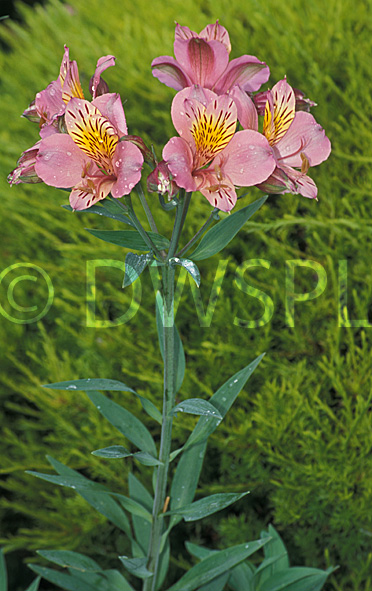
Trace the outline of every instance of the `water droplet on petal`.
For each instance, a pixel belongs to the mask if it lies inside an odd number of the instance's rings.
[[[71,156],[72,155],[70,151],[67,151],[66,154],[67,156]]]

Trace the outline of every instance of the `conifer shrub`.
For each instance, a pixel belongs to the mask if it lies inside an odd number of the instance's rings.
[[[76,549],[109,564],[118,553],[126,554],[126,542],[113,525],[74,494],[31,479],[24,470],[48,471],[46,453],[102,482],[122,488],[128,465],[91,457],[93,449],[119,443],[81,392],[56,392],[41,388],[41,384],[83,377],[95,369],[97,377],[129,378],[138,392],[158,402],[162,379],[149,283],[144,282],[137,313],[128,323],[110,328],[91,328],[86,325],[86,264],[97,258],[118,259],[118,249],[105,243],[98,253],[96,241],[84,228],[95,228],[95,215],[60,213],[67,194],[43,187],[22,186],[12,191],[4,181],[25,145],[34,141],[33,127],[19,116],[38,91],[56,76],[64,42],[81,65],[85,89],[99,55],[116,54],[118,64],[104,74],[110,88],[128,97],[125,109],[130,132],[156,141],[157,153],[173,130],[169,113],[173,92],[151,77],[150,66],[153,56],[171,53],[174,19],[198,31],[217,18],[229,28],[235,53],[253,53],[271,65],[271,84],[286,74],[291,83],[319,101],[315,117],[328,128],[333,146],[332,158],[313,176],[322,189],[317,204],[298,197],[272,197],[226,251],[226,259],[200,266],[205,280],[198,292],[181,272],[178,290],[184,312],[176,317],[188,359],[188,371],[181,392],[208,397],[225,378],[264,350],[268,354],[222,428],[224,437],[211,440],[200,492],[219,492],[222,483],[230,482],[232,491],[252,490],[249,507],[240,505],[192,531],[195,539],[213,542],[216,548],[253,536],[272,521],[289,547],[292,563],[324,567],[338,562],[342,567],[330,578],[329,591],[358,591],[372,588],[371,329],[367,326],[372,300],[370,270],[371,234],[371,97],[370,66],[372,22],[368,3],[313,1],[310,6],[290,0],[282,3],[230,0],[175,2],[123,2],[72,0],[64,4],[54,0],[33,10],[18,4],[25,23],[1,22],[1,37],[10,49],[0,54],[2,123],[0,134],[3,151],[1,170],[2,267],[30,262],[44,269],[53,281],[54,297],[50,311],[37,323],[16,324],[0,314],[1,385],[2,497],[0,502],[1,544],[9,551],[26,552],[29,561],[34,550],[47,547]],[[118,269],[97,268],[97,319],[114,320],[131,304],[134,289],[118,290],[122,278]],[[317,269],[323,268],[328,283],[317,299],[295,303],[293,320],[289,320],[289,261],[315,261],[316,267],[295,267],[295,293],[311,292],[317,284]],[[31,292],[26,282],[19,284],[18,302],[43,301],[45,286]],[[207,215],[208,205],[201,200],[192,204],[190,235]],[[271,320],[253,329],[248,323],[261,317],[265,310],[272,310]],[[142,412],[139,402],[125,395],[125,405],[134,413]],[[175,435],[181,440],[194,423],[191,417]],[[1,282],[0,302],[7,312],[6,281]],[[183,548],[179,548],[179,557],[173,568],[184,565]],[[196,305],[199,322],[188,324]],[[115,221],[105,220],[108,229],[116,229]],[[258,265],[247,268],[249,259],[258,259]],[[362,326],[344,326],[358,318]],[[254,199],[260,192],[253,190],[246,199]]]

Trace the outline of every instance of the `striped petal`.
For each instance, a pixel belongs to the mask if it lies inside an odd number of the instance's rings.
[[[276,84],[268,95],[268,99],[266,103],[263,127],[263,131],[271,146],[277,144],[285,135],[293,122],[295,115],[295,95],[293,90],[284,78]]]
[[[99,110],[93,105],[87,101],[78,99],[71,99],[66,108],[65,119],[67,130],[70,136],[78,147],[90,158],[103,168],[108,174],[113,174],[112,163],[112,159],[119,139],[115,129],[108,119],[102,116]]]

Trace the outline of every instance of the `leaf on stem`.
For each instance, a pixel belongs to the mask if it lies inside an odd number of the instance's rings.
[[[41,577],[39,575],[30,585],[26,590],[27,591],[38,591],[40,582],[41,581]]]
[[[131,413],[102,394],[97,391],[91,391],[86,393],[91,401],[105,418],[121,433],[138,448],[143,451],[148,453],[153,456],[157,455],[155,443],[150,433],[140,420]]]
[[[92,213],[113,219],[134,227],[133,222],[127,216],[123,215],[123,209],[118,205],[114,202],[112,202],[105,200],[105,205],[101,204],[93,205],[89,209],[85,210],[81,210],[81,212],[75,212],[78,213]],[[70,205],[62,205],[63,208],[69,211],[74,211]]]
[[[58,565],[63,567],[70,568],[83,572],[100,572],[102,569],[94,560],[82,554],[76,552],[70,551],[44,550],[38,550],[37,554]]]
[[[336,569],[330,568],[325,571],[319,569],[303,567],[291,567],[279,571],[264,581],[264,582],[260,587],[260,591],[320,591],[329,575]]]
[[[127,253],[125,260],[125,271],[123,283],[123,288],[127,287],[136,281],[140,275],[151,261],[153,258],[152,254],[148,253],[144,255],[139,255],[132,253]]]
[[[199,286],[200,288],[201,276],[200,278],[200,273],[198,268],[194,262],[188,259],[174,257],[170,259],[170,263],[172,264],[181,266],[185,268],[186,270],[191,276],[195,282],[198,288]]]
[[[67,591],[93,591],[91,585],[84,582],[82,579],[63,572],[58,572],[52,569],[32,564],[28,564],[28,566],[32,571],[46,579],[47,581],[56,585]]]
[[[112,459],[117,459],[121,458],[132,457],[140,462],[141,464],[149,466],[155,466],[161,464],[161,462],[147,452],[140,452],[132,453],[128,450],[122,446],[118,445],[108,447],[93,451],[92,455],[105,458]]]
[[[162,421],[162,415],[155,405],[149,400],[136,393],[134,390],[125,384],[119,381],[110,379],[92,378],[87,379],[71,380],[52,384],[42,385],[45,387],[53,389],[70,390],[82,390],[86,392],[92,390],[115,391],[121,391],[130,392],[136,396],[140,401],[146,413],[160,424]]]
[[[221,251],[235,236],[251,216],[263,205],[268,196],[264,196],[247,206],[226,217],[212,228],[205,234],[195,250],[190,256],[194,260],[203,260],[208,258]]]
[[[262,547],[268,540],[258,540],[252,542],[231,547],[225,550],[217,551],[203,559],[188,571],[173,585],[167,591],[192,591],[198,588],[233,568]]]
[[[171,510],[173,511],[192,502],[197,485],[205,453],[208,436],[217,428],[221,420],[210,416],[206,418],[202,416],[193,430],[182,451],[182,454],[177,466],[173,480],[171,490]],[[210,398],[210,402],[218,409],[222,417],[225,416],[242,389],[263,357],[263,355],[261,355],[245,368],[234,375]],[[182,518],[175,515],[171,517],[171,527],[180,521]]]
[[[121,561],[126,569],[133,575],[139,578],[144,579],[148,578],[153,576],[153,573],[149,571],[146,567],[147,561],[147,557],[139,558],[129,558],[125,556],[119,556],[120,561]]]
[[[87,229],[87,231],[96,237],[106,242],[125,248],[142,251],[150,251],[149,247],[141,236],[137,230],[107,230]],[[147,232],[153,243],[158,249],[167,249],[169,245],[169,240],[165,237],[159,234],[151,232]]]
[[[183,412],[196,415],[202,415],[216,418],[221,420],[222,416],[215,406],[209,402],[203,399],[195,398],[191,398],[183,401],[173,408],[172,414],[176,414],[179,412]]]
[[[222,493],[214,494],[182,507],[180,507],[175,510],[166,513],[165,515],[178,514],[182,516],[185,521],[194,521],[206,517],[225,508],[249,494],[249,491],[242,493]]]
[[[128,483],[129,487],[129,494],[130,498],[139,503],[146,508],[149,513],[152,511],[153,502],[153,498],[141,482],[131,473],[129,473]],[[132,519],[135,539],[139,546],[142,552],[141,556],[146,556],[149,544],[151,532],[151,526],[149,522],[141,517],[134,515],[133,514]],[[135,556],[135,548],[132,543],[132,552]]]

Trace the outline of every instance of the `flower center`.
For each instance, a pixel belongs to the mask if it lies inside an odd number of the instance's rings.
[[[213,113],[208,113],[205,107],[201,104],[192,107],[194,114],[194,118],[191,128],[191,133],[195,142],[197,163],[196,164],[197,168],[201,168],[207,164],[220,152],[228,145],[234,134],[236,126],[236,119],[230,110],[224,109],[217,110],[217,104],[215,100],[214,105],[215,109]]]

